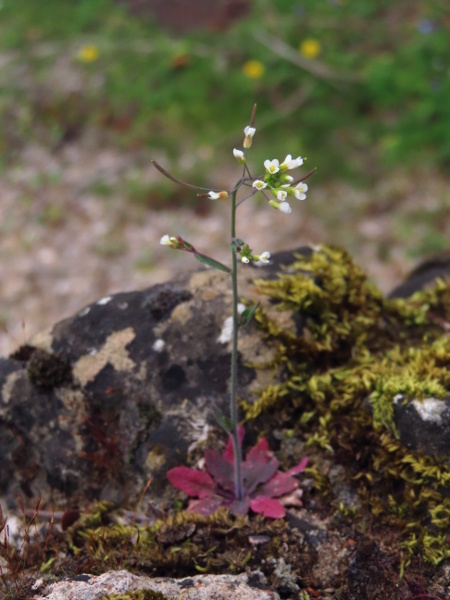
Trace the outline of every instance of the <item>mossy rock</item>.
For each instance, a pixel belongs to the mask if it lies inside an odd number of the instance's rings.
[[[183,512],[139,529],[139,543],[128,548],[126,566],[146,569],[153,574],[189,576],[193,571],[220,572],[229,569],[242,570],[264,564],[270,582],[279,587],[280,560],[289,560],[299,583],[309,581],[327,587],[313,563],[322,556],[323,563],[336,561],[337,574],[327,584],[341,586],[343,597],[386,598],[397,589],[399,573],[416,574],[421,564],[436,578],[437,566],[449,558],[450,510],[449,426],[447,416],[450,391],[450,335],[450,280],[437,279],[433,288],[417,291],[408,298],[386,298],[343,250],[323,246],[280,255],[268,269],[243,271],[239,284],[243,302],[260,301],[254,320],[240,335],[240,404],[250,442],[263,433],[287,470],[301,453],[310,456],[304,486],[305,508],[290,515],[287,521],[268,523],[255,517],[236,520],[220,512],[208,519]],[[141,324],[142,312],[133,313],[132,335],[109,346],[110,363],[115,365],[114,351],[126,362],[128,376],[143,372],[144,349],[170,333],[167,356],[154,352],[152,361],[161,368],[151,376],[160,380],[172,411],[177,395],[189,385],[172,364],[181,364],[181,355],[170,365],[170,353],[185,331],[197,334],[197,347],[186,345],[186,357],[192,352],[197,362],[208,348],[206,338],[215,345],[230,302],[226,275],[201,271],[176,282],[146,291],[147,303],[142,304],[142,296],[117,296],[88,308],[92,318],[82,331],[85,337],[78,341],[81,313],[68,323],[56,325],[45,347],[70,360],[76,382],[78,347],[82,346],[82,361],[95,339],[94,323],[101,323],[104,340],[114,333],[106,328],[107,316],[119,314],[120,331],[127,331],[123,304],[132,300],[140,311],[144,305],[149,320]],[[114,525],[105,517],[112,508],[104,505],[96,522],[80,522],[67,530],[71,545],[87,555],[96,569],[119,568],[124,543],[133,531],[130,526]],[[137,468],[141,478],[134,478],[135,489],[143,490],[144,463],[149,454],[148,436],[139,438],[144,450],[127,463],[127,455],[121,456],[122,477]],[[89,392],[84,396],[98,412],[109,394],[96,396],[95,386],[108,383],[101,370],[83,386],[70,392]],[[212,376],[229,359],[227,345],[218,345],[218,363],[207,373],[215,397],[227,396]],[[192,455],[187,452],[187,437],[176,447],[178,464],[200,457],[202,445],[219,442],[206,435]],[[182,497],[162,484],[151,489],[149,503],[163,500],[167,508]],[[109,407],[121,414],[132,406],[123,394],[111,390]],[[33,399],[62,398],[60,390],[40,388]],[[21,381],[14,364],[7,363],[9,401],[13,382]],[[157,418],[150,416],[157,432],[164,415],[163,403],[156,401]],[[255,548],[247,541],[254,536],[267,536],[271,541]],[[343,552],[351,540],[358,545],[354,555]],[[146,371],[141,385],[155,384]],[[206,317],[206,326],[202,331],[200,316]],[[139,389],[135,382],[125,390]],[[379,583],[378,592],[369,591]],[[185,425],[191,415],[187,409]]]

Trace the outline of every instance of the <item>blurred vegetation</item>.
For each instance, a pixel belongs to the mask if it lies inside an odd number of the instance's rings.
[[[249,14],[225,30],[212,31],[207,28],[181,35],[170,32],[149,19],[135,16],[112,0],[2,0],[0,11],[0,152],[6,161],[31,140],[56,148],[92,129],[126,149],[159,148],[188,168],[192,148],[197,148],[202,160],[209,160],[224,143],[242,144],[241,136],[235,137],[247,122],[253,102],[258,102],[258,133],[263,139],[255,147],[255,159],[264,159],[268,147],[272,158],[287,153],[310,155],[323,174],[368,182],[392,167],[428,163],[446,168],[450,162],[450,4],[437,0],[253,0]]]

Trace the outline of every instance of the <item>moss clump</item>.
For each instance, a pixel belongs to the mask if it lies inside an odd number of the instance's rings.
[[[281,556],[286,551],[289,526],[284,520],[268,521],[259,515],[251,519],[247,516],[235,518],[224,508],[207,518],[193,513],[182,512],[158,521],[154,525],[133,527],[112,522],[86,528],[79,522],[66,532],[71,539],[68,543],[73,553],[89,563],[89,572],[99,573],[111,569],[124,568],[155,576],[185,577],[200,573],[241,573],[246,567],[259,568],[263,559],[268,556]],[[249,538],[256,535],[268,536],[268,543],[256,548],[250,543]],[[299,535],[297,531],[290,534],[293,555],[298,553]]]
[[[36,387],[44,389],[51,389],[60,386],[72,384],[72,374],[70,362],[60,356],[48,352],[39,348],[37,348],[31,353],[27,370],[29,379]]]
[[[160,592],[149,590],[138,590],[134,591],[131,591],[124,594],[116,594],[103,596],[102,600],[167,600],[167,597]]]
[[[352,470],[360,495],[379,518],[403,531],[405,564],[416,552],[435,565],[450,555],[448,540],[450,517],[450,468],[444,459],[409,451],[399,442],[393,416],[393,400],[401,395],[404,402],[431,397],[442,399],[450,394],[450,339],[444,325],[450,321],[450,282],[438,281],[434,289],[418,292],[408,299],[386,299],[343,250],[323,246],[309,256],[302,256],[274,281],[263,280],[256,282],[260,294],[267,295],[280,311],[290,311],[299,325],[297,332],[281,327],[263,308],[257,311],[256,318],[269,343],[277,346],[277,356],[270,367],[281,371],[283,381],[264,390],[255,403],[242,405],[248,419],[254,419],[276,407],[278,414],[286,414],[286,420],[298,415],[296,432],[306,437],[308,446],[317,446],[332,453]]]

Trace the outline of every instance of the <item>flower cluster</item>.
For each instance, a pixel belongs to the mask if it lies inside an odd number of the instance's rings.
[[[312,173],[295,181],[293,177],[287,174],[286,171],[295,169],[303,165],[304,159],[301,157],[294,158],[289,153],[281,164],[278,159],[268,160],[264,161],[265,174],[263,179],[252,179],[252,187],[257,191],[269,191],[274,198],[268,201],[270,205],[284,213],[288,214],[292,212],[291,206],[287,200],[287,196],[293,196],[299,200],[305,200],[308,186],[303,180]],[[244,130],[245,137],[243,144],[243,149],[249,149],[252,144],[252,140],[256,130],[255,128],[249,125]],[[246,159],[245,152],[234,148],[232,153],[240,164],[246,165]],[[214,199],[227,197],[227,192],[222,192],[218,193],[210,192],[209,197]]]
[[[269,201],[270,205],[284,213],[289,214],[292,210],[287,200],[287,196],[291,195],[300,200],[306,199],[306,193],[308,186],[302,180],[295,183],[293,177],[285,173],[285,171],[295,169],[303,164],[304,160],[301,156],[293,159],[291,155],[287,155],[284,161],[280,164],[279,159],[267,160],[264,162],[265,172],[264,180],[258,179],[254,180],[252,185],[256,190],[261,191],[267,189],[275,199]]]

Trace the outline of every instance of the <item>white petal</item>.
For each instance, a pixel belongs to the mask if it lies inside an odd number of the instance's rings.
[[[279,208],[280,211],[286,214],[290,214],[292,211],[292,210],[288,202],[281,202]]]

